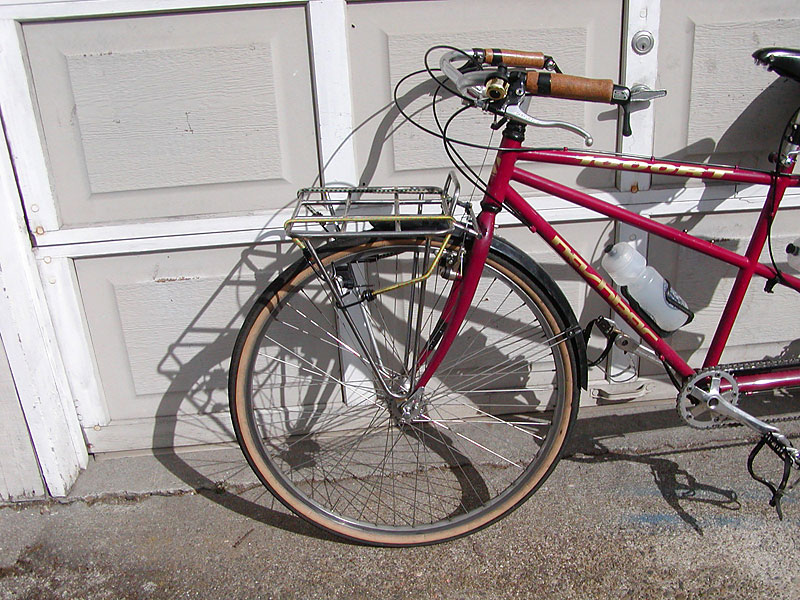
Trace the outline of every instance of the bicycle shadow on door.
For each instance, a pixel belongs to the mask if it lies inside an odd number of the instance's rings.
[[[188,453],[175,448],[228,440],[233,437],[225,397],[229,357],[243,317],[273,275],[300,255],[281,252],[292,245],[274,246],[255,244],[241,252],[236,264],[205,302],[181,334],[170,346],[158,367],[159,373],[170,381],[161,399],[152,440],[153,447],[164,448],[157,455],[162,465],[206,498],[231,510],[261,522],[297,533],[329,538],[282,509],[254,479],[238,450]],[[483,386],[476,384],[467,393],[468,400],[483,410],[493,411],[496,395],[481,391],[480,387],[502,385],[514,389],[520,388],[519,379],[528,367],[524,359],[498,349],[487,335],[490,330],[498,335],[519,330],[524,323],[509,314],[500,319],[492,311],[476,310],[473,319],[491,323],[491,328],[477,327],[460,338],[454,349],[485,355],[484,360],[504,365],[502,373],[489,378],[481,372]],[[461,492],[461,499],[453,515],[480,505],[491,497],[483,468],[475,468],[471,458],[460,452],[453,436],[426,426],[408,427],[408,436],[447,466]],[[325,401],[301,402],[302,412],[291,425],[315,423],[318,407],[324,407]],[[313,464],[314,443],[295,445],[294,455],[284,457],[287,463],[294,461]],[[518,400],[519,407],[536,406],[541,401],[532,393]],[[306,350],[297,348],[297,342],[283,341],[293,354],[305,356]],[[402,331],[404,323],[382,320],[385,327]],[[333,354],[326,360],[324,354],[313,354],[313,361],[334,362]],[[453,380],[444,377],[439,380],[446,390],[454,387]],[[235,315],[220,326],[219,314]],[[235,298],[235,307],[228,311],[231,297]],[[319,351],[319,340],[309,352]]]
[[[278,245],[255,244],[242,251],[237,263],[169,348],[158,367],[159,373],[170,381],[161,398],[152,438],[158,462],[202,496],[230,510],[273,527],[322,539],[332,538],[287,512],[256,480],[235,444],[212,448],[207,445],[232,440],[234,436],[227,408],[228,363],[241,322],[258,295],[266,288],[274,273],[285,268],[299,256],[295,252],[284,252],[294,246],[286,243]],[[458,445],[448,433],[422,425],[408,429],[407,435],[447,464],[461,492],[461,499],[454,515],[481,504],[490,498],[489,486],[480,468],[475,468],[470,458],[458,451]],[[299,401],[303,410],[286,426],[311,427],[328,401],[316,399]],[[511,361],[515,369],[524,371],[526,366],[489,345],[486,336],[470,335],[470,351],[489,349],[491,361]],[[289,455],[282,457],[289,464],[296,462],[311,465],[316,460],[314,442],[293,445]],[[314,353],[314,348],[306,349],[288,340],[280,340],[296,356],[301,355],[327,371],[325,354]],[[483,312],[480,318],[493,321],[494,329],[519,330],[519,321],[510,317],[500,320],[492,313]],[[231,297],[235,298],[234,316],[222,326],[208,318],[218,316],[230,303]],[[492,399],[478,390],[470,401],[486,410],[492,410]],[[506,373],[501,379],[508,387],[519,388],[515,374]],[[451,384],[444,378],[441,384],[446,387]],[[491,384],[496,386],[499,378],[492,378]],[[333,353],[326,362],[335,362]],[[401,327],[399,322],[385,325]]]

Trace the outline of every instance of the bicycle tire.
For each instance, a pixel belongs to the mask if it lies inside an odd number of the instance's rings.
[[[493,245],[472,305],[456,340],[413,413],[400,420],[398,408],[376,382],[341,318],[337,319],[325,285],[304,258],[296,262],[263,291],[246,318],[233,350],[229,382],[231,416],[241,449],[260,481],[292,512],[331,533],[369,545],[406,546],[436,543],[466,535],[497,521],[523,503],[552,472],[577,413],[579,397],[579,356],[565,334],[566,324],[555,303],[564,298],[544,271],[533,273]],[[383,372],[405,378],[402,355],[411,344],[405,322],[422,325],[421,344],[428,340],[451,282],[435,274],[426,282],[425,300],[411,296],[419,286],[408,286],[376,297],[368,306],[371,338],[382,336],[372,347],[380,357]],[[424,246],[424,240],[380,241],[329,245],[318,252],[330,273],[359,271],[373,285],[409,280]],[[423,318],[409,318],[408,308],[422,305]],[[342,367],[342,356],[356,357]]]

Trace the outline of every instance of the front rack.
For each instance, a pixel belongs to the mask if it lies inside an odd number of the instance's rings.
[[[337,300],[341,302],[336,286],[325,269],[311,241],[315,239],[323,241],[360,237],[376,239],[407,237],[425,238],[425,272],[412,280],[400,282],[382,289],[369,291],[367,296],[371,297],[425,281],[434,273],[456,231],[480,237],[478,224],[470,203],[459,201],[460,186],[455,174],[450,173],[443,188],[428,187],[315,187],[302,189],[298,192],[297,203],[293,215],[284,225],[286,232],[306,253],[312,263],[318,266],[320,274]],[[434,235],[442,237],[441,243],[433,244],[431,239]]]
[[[469,204],[458,201],[460,186],[452,173],[442,188],[427,186],[397,187],[316,187],[301,189],[298,193],[296,206],[292,216],[284,225],[287,235],[304,247],[312,239],[334,239],[369,236],[379,238],[403,237],[412,234],[416,236],[447,236],[453,233],[461,221],[467,220],[466,228],[474,230],[474,215]]]

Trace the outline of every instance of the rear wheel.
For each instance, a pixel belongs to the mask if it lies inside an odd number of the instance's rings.
[[[282,502],[300,516],[333,533],[369,544],[410,545],[438,542],[464,535],[494,522],[523,502],[548,476],[557,460],[577,411],[579,389],[574,351],[552,299],[552,281],[541,281],[496,249],[491,251],[475,296],[456,341],[424,391],[400,402],[387,393],[406,391],[425,368],[426,345],[437,340],[437,325],[453,282],[438,272],[420,284],[401,287],[359,302],[363,292],[414,279],[428,267],[424,240],[380,241],[344,247],[331,245],[320,253],[327,272],[337,281],[350,321],[335,307],[325,283],[303,259],[285,272],[264,292],[248,315],[235,345],[230,376],[231,413],[240,445],[259,478]],[[378,368],[385,385],[376,379],[367,353]],[[449,247],[443,261],[456,258],[458,249]],[[361,345],[350,324],[360,333]]]

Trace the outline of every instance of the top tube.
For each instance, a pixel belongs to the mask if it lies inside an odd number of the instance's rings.
[[[728,166],[689,162],[680,162],[658,159],[654,157],[643,157],[614,153],[614,154],[590,152],[566,149],[544,149],[520,152],[516,158],[525,161],[630,171],[672,176],[705,179],[753,184],[771,185],[775,176],[774,172]],[[800,185],[800,176],[780,173],[779,178],[790,178],[789,187]]]

